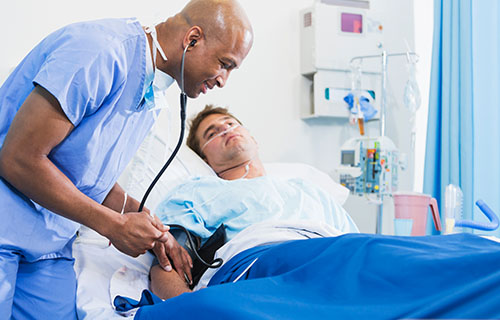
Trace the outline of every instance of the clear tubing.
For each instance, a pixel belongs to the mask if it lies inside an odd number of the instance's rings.
[[[218,137],[223,135],[227,133],[232,131],[241,126],[240,124],[235,124],[235,125],[230,127],[223,131],[217,134],[208,140],[201,148],[201,152],[203,152],[204,148],[212,141]]]
[[[238,179],[238,180],[241,179],[247,178],[246,177],[249,173],[249,166],[252,160],[250,160],[245,166],[245,172],[243,176]]]
[[[385,135],[385,123],[386,119],[385,118],[386,114],[385,113],[387,100],[386,102],[387,96],[386,98],[387,92],[387,52],[384,50],[382,53],[382,92],[380,110],[380,136],[384,137]]]

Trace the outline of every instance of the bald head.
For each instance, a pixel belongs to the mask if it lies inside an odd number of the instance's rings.
[[[249,20],[244,11],[236,0],[191,0],[182,11],[157,26],[158,38],[161,45],[165,49],[168,60],[163,61],[157,54],[156,67],[175,78],[180,86],[184,83],[186,95],[191,98],[196,98],[202,93],[204,94],[215,87],[223,88],[232,70],[239,68],[245,58],[248,54],[253,44],[253,32]],[[180,75],[183,55],[185,59],[184,78]]]
[[[209,40],[215,39],[225,42],[238,39],[243,42],[242,45],[251,47],[253,39],[253,31],[250,22],[243,9],[237,1],[233,0],[191,0],[180,13],[180,14],[190,26],[200,26],[204,32],[204,36]]]

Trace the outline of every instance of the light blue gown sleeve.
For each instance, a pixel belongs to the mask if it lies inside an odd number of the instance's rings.
[[[69,31],[62,35],[54,34],[55,41],[47,43],[49,53],[47,57],[39,57],[46,60],[33,80],[33,84],[41,86],[51,93],[58,101],[67,117],[75,127],[81,122],[83,118],[96,112],[106,99],[119,89],[125,80],[126,71],[124,59],[123,48],[119,42],[110,41],[104,45],[99,37],[92,37],[91,33],[84,37],[72,35]]]

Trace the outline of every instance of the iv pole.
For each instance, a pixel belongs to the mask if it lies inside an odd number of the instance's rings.
[[[385,113],[387,101],[386,102],[387,88],[387,66],[389,57],[405,56],[409,59],[410,55],[416,57],[418,62],[419,55],[414,52],[393,53],[389,54],[384,49],[381,54],[376,55],[356,56],[351,59],[350,63],[352,65],[354,61],[358,60],[362,63],[363,59],[371,59],[376,58],[381,59],[381,74],[382,78],[381,91],[380,118],[380,136],[383,138],[385,135]],[[377,202],[376,233],[381,235],[382,231],[383,202],[383,195],[381,191],[380,195],[379,202]],[[382,176],[380,174],[380,179]]]

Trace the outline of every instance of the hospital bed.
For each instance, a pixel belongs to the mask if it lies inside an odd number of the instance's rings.
[[[215,281],[214,285],[190,294],[185,294],[155,305],[141,307],[138,314],[148,319],[161,319],[168,315],[182,319],[208,318],[213,319],[292,319],[325,318],[357,319],[420,318],[500,318],[498,299],[500,293],[500,246],[497,242],[466,234],[445,236],[411,237],[395,237],[379,235],[355,234],[340,235],[332,233],[325,238],[286,242],[274,248],[258,247],[269,251],[253,259],[254,248],[241,252],[250,256],[241,258],[227,253],[238,239],[250,235],[255,243],[260,234],[251,225],[218,251],[227,261],[210,281]],[[117,319],[132,318],[137,309],[119,314],[114,310],[113,301],[117,295],[139,300],[144,289],[148,288],[148,273],[154,257],[149,253],[137,258],[131,258],[117,251],[107,240],[87,228],[82,228],[74,244],[75,268],[78,280],[77,301],[78,314],[81,319]],[[192,175],[214,175],[213,171],[187,147],[183,147],[151,196],[147,206],[153,209],[165,193]],[[265,164],[268,174],[283,178],[298,177],[303,178],[324,188],[341,204],[348,198],[348,191],[322,172],[305,164]],[[145,166],[144,163],[160,165],[163,159],[154,159],[146,152],[139,152],[121,182],[134,197],[140,197],[158,168]],[[280,256],[287,249],[308,253],[293,271],[279,274]],[[162,145],[161,139],[153,136],[149,146],[157,144]],[[239,281],[242,274],[246,281]]]
[[[148,273],[153,260],[152,254],[148,253],[137,258],[133,258],[125,255],[109,245],[109,241],[90,229],[82,226],[72,249],[75,259],[75,269],[78,281],[77,300],[78,315],[80,319],[123,319],[123,316],[116,313],[112,305],[113,299],[117,294],[138,299],[143,289],[148,289]],[[139,200],[160,167],[164,159],[162,152],[150,152],[150,150],[165,150],[165,141],[158,135],[152,134],[147,139],[119,181],[129,194]],[[146,204],[148,208],[154,209],[166,193],[179,184],[193,176],[215,176],[214,172],[206,163],[187,147],[183,146],[178,155],[157,185],[151,194]],[[349,194],[348,190],[334,181],[326,174],[309,165],[297,163],[266,163],[265,167],[268,174],[276,177],[287,178],[299,177],[309,181],[328,191],[340,205],[345,202]]]

